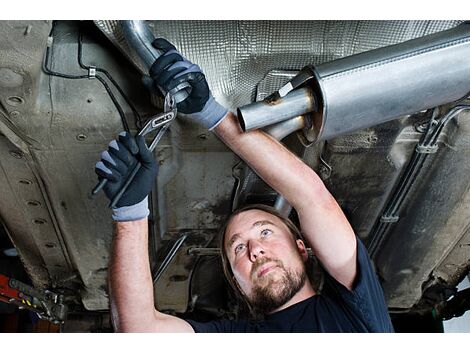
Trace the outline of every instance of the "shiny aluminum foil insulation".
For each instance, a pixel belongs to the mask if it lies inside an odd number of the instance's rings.
[[[213,94],[218,101],[233,111],[238,107],[255,101],[258,85],[272,70],[281,70],[296,71],[309,64],[316,65],[377,48],[394,44],[451,28],[456,26],[462,21],[147,21],[148,26],[155,36],[165,38],[174,44],[185,57],[196,63],[203,69]],[[98,20],[94,22],[108,38],[145,74],[145,71],[126,43],[118,21]],[[272,87],[275,91],[280,87]]]

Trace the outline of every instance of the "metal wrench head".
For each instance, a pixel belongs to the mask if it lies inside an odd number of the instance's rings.
[[[151,118],[144,126],[138,134],[139,135],[144,136],[152,132],[170,122],[173,121],[176,115],[175,111],[171,111],[173,110],[167,112],[159,114]]]

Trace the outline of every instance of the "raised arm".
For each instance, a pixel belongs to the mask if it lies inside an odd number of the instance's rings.
[[[157,165],[152,154],[145,145],[143,138],[139,137],[135,139],[126,133],[121,133],[118,140],[111,141],[108,151],[102,153],[101,161],[97,163],[95,170],[100,179],[108,179],[103,191],[111,201],[139,160],[143,165],[113,210],[113,219],[116,221],[108,275],[112,322],[116,332],[194,332],[191,326],[182,319],[158,312],[154,307],[153,284],[150,269],[148,253],[148,196],[154,183],[157,172]]]
[[[351,290],[356,274],[356,238],[352,229],[341,209],[316,173],[281,144],[261,131],[243,133],[234,115],[215,101],[211,94],[206,80],[199,67],[191,63],[179,54],[172,44],[163,39],[157,39],[154,43],[164,53],[151,68],[150,73],[156,86],[164,92],[170,91],[183,82],[189,82],[192,88],[190,97],[177,105],[179,111],[201,125],[213,131],[263,179],[286,199],[298,212],[302,231],[317,257],[331,276]]]
[[[341,208],[315,172],[280,143],[262,131],[254,131],[243,133],[235,116],[230,113],[213,129],[217,136],[249,165],[263,180],[284,197],[296,210],[298,214],[302,232],[315,254],[329,274],[346,287],[351,289],[356,275],[356,237]]]

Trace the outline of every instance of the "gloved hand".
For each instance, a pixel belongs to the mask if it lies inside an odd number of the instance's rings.
[[[181,102],[177,103],[178,112],[183,114],[210,130],[211,130],[225,117],[228,111],[225,107],[216,102],[211,93],[204,75],[200,67],[185,59],[176,49],[173,45],[163,38],[158,38],[153,41],[152,45],[164,53],[154,62],[149,71],[150,76],[153,81],[154,88],[167,92],[184,82],[190,83],[192,89],[190,95]]]
[[[148,149],[142,136],[134,137],[126,132],[121,132],[118,137],[118,140],[114,140],[109,143],[109,148],[101,154],[101,160],[95,164],[95,171],[100,181],[104,178],[108,180],[103,189],[107,197],[112,200],[122,187],[131,172],[139,161],[142,165],[127,189],[113,209],[113,219],[117,221],[130,221],[142,219],[149,215],[148,202],[148,195],[151,191],[153,185],[158,171],[158,166],[152,154]]]

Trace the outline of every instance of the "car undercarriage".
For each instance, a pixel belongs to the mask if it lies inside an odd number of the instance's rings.
[[[142,75],[147,73],[123,35],[120,21],[0,21],[0,235],[4,252],[11,243],[18,254],[4,258],[2,270],[19,258],[32,287],[61,295],[65,331],[97,331],[109,328],[109,303],[107,273],[113,230],[111,211],[104,195],[89,196],[97,180],[93,168],[101,153],[120,131],[137,132],[149,118],[162,111],[163,97],[149,93],[142,83]],[[445,320],[468,309],[461,304],[448,304],[450,297],[468,302],[468,294],[457,295],[455,288],[470,270],[470,120],[470,77],[458,73],[458,66],[441,59],[442,91],[413,91],[412,102],[422,95],[426,102],[445,95],[446,87],[456,85],[466,93],[414,111],[397,106],[407,113],[380,121],[379,110],[368,110],[368,125],[362,126],[353,119],[341,121],[344,131],[327,134],[337,104],[332,95],[322,102],[332,118],[321,120],[324,138],[320,138],[315,117],[322,109],[302,113],[302,124],[284,128],[277,138],[316,171],[342,208],[359,238],[365,243],[374,262],[391,314],[405,316],[431,314]],[[283,200],[213,134],[178,116],[153,152],[161,170],[150,198],[150,257],[156,307],[164,312],[192,319],[236,318],[243,313],[222,272],[218,247],[218,229],[232,210],[246,203],[276,204]],[[153,36],[166,38],[203,70],[215,98],[233,112],[253,102],[267,101],[306,66],[323,67],[360,53],[372,56],[376,49],[408,43],[453,29],[464,28],[458,45],[468,51],[470,24],[459,21],[146,21]],[[337,101],[360,101],[366,92],[360,85],[348,95],[338,91]],[[386,106],[393,98],[384,85],[372,105]],[[400,83],[403,90],[428,77],[416,76]]]

